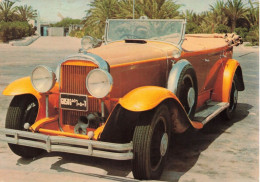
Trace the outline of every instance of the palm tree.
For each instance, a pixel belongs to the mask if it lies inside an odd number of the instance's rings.
[[[249,23],[251,27],[254,26],[260,25],[259,24],[259,2],[253,2],[250,0],[248,2],[250,9],[249,7],[248,11],[246,15],[246,18]]]
[[[116,17],[118,18],[131,19],[133,18],[133,0],[120,0],[118,4],[118,9],[120,10],[116,13]],[[144,16],[144,11],[143,13],[141,6],[140,8],[140,4],[139,1],[135,1],[134,14],[135,18],[137,17]]]
[[[181,18],[185,18],[187,21],[188,22],[193,22],[194,19],[196,15],[197,14],[192,11],[194,10],[185,10],[185,11],[181,13]]]
[[[17,7],[17,11],[20,16],[22,21],[28,21],[30,19],[36,18],[37,16],[37,11],[32,8],[32,6],[29,6],[25,5],[23,6],[19,6]]]
[[[87,34],[92,36],[94,37],[101,38],[104,33],[104,29],[106,22],[107,19],[112,18],[116,18],[115,12],[117,11],[118,7],[118,1],[116,0],[96,0],[92,2],[91,1],[90,6],[91,7],[87,12],[87,14],[83,22],[85,25],[85,30]]]
[[[140,18],[138,17],[144,16],[148,17],[150,19],[164,19],[175,18],[180,15],[179,14],[178,9],[179,9],[181,5],[177,4],[174,2],[170,0],[136,0],[135,3],[135,18]],[[121,11],[117,12],[117,17],[120,18],[132,18],[133,16],[133,0],[121,0],[120,2],[119,0],[119,6],[120,10]]]
[[[225,12],[228,17],[230,18],[231,26],[231,32],[234,32],[234,30],[236,27],[237,20],[241,18],[245,18],[248,10],[249,9],[245,7],[245,5],[242,0],[228,0],[226,4]]]
[[[12,21],[12,17],[13,17],[16,11],[15,7],[13,7],[13,6],[15,2],[8,1],[4,1],[0,3],[0,16],[2,21],[7,22]]]
[[[87,15],[84,20],[85,28],[87,34],[93,36],[100,38],[103,34],[104,27],[107,19],[116,18],[133,18],[133,0],[96,0],[90,3],[91,8],[87,11]],[[181,6],[170,0],[135,0],[135,18],[139,18],[141,16],[146,16],[151,19],[165,19],[177,17],[179,14],[178,10]]]
[[[203,33],[212,33],[214,32],[214,28],[213,30],[214,26],[212,24],[212,12],[210,11],[205,11],[201,13],[200,14],[201,19],[200,23],[201,21],[200,26],[200,32]]]
[[[221,24],[226,25],[228,23],[228,19],[226,15],[225,14],[226,5],[224,1],[222,0],[217,0],[214,5],[210,5],[211,10],[212,12],[212,16],[213,20],[216,25]]]
[[[151,19],[170,19],[179,16],[179,12],[178,9],[182,6],[170,0],[138,0],[136,4],[138,5],[143,13],[144,14],[140,16],[146,16]]]
[[[161,7],[160,8],[158,12],[157,17],[154,18],[162,19],[166,19],[179,18],[180,13],[178,12],[180,11],[178,11],[181,6],[180,4],[176,4],[175,2],[168,0],[166,2],[165,0],[161,6],[160,5],[157,7]]]

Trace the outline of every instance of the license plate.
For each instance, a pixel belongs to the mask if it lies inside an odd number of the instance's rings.
[[[83,111],[87,111],[88,109],[88,99],[86,95],[81,95],[69,94],[61,93],[60,96],[60,108],[63,109],[72,110]]]

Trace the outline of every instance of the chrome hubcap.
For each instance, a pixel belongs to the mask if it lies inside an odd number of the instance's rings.
[[[166,153],[168,146],[168,137],[167,133],[164,133],[161,140],[160,150],[161,156],[164,156]]]
[[[188,104],[190,108],[194,105],[195,99],[195,91],[193,87],[189,87],[191,88],[189,89],[187,98]]]
[[[235,90],[234,93],[234,104],[236,104],[238,99],[238,90]]]
[[[232,112],[234,109],[237,103],[238,97],[238,93],[237,89],[235,89],[233,95],[233,103],[229,103],[231,104],[231,108],[230,108],[229,112]]]

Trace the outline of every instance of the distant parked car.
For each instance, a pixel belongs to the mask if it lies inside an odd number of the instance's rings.
[[[158,179],[162,173],[169,149],[170,137],[172,133],[183,133],[190,127],[201,129],[206,123],[219,114],[228,119],[232,118],[237,105],[238,91],[244,91],[242,70],[238,61],[232,58],[233,46],[241,43],[241,39],[237,36],[205,35],[185,35],[186,22],[182,20],[150,20],[146,19],[122,20],[107,20],[106,30],[103,43],[91,37],[86,37],[82,40],[83,48],[80,53],[67,57],[60,62],[55,73],[50,68],[40,65],[33,70],[30,77],[22,78],[13,82],[3,91],[4,95],[14,96],[9,107],[6,118],[6,129],[0,130],[12,151],[17,155],[27,158],[34,157],[40,154],[45,150],[49,152],[58,151],[105,158],[120,160],[132,160],[132,169],[134,177],[138,179]]]

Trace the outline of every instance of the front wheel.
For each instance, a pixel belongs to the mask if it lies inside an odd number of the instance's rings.
[[[166,160],[169,148],[170,130],[170,116],[169,111],[167,106],[162,104],[163,105],[158,106],[155,110],[146,112],[141,115],[140,120],[135,129],[133,137],[133,144],[134,158],[132,162],[132,169],[134,177],[138,179],[157,179],[160,177],[164,167],[165,160]]]
[[[8,109],[6,120],[5,127],[9,129],[21,130],[25,130],[24,125],[25,123],[29,123],[31,125],[34,123],[38,112],[38,105],[37,101],[33,96],[27,95],[21,95],[19,96],[15,96],[12,101]],[[27,158],[32,158],[37,156],[41,154],[44,150],[41,149],[24,146],[12,144],[8,144],[10,149],[16,154],[22,157]]]

